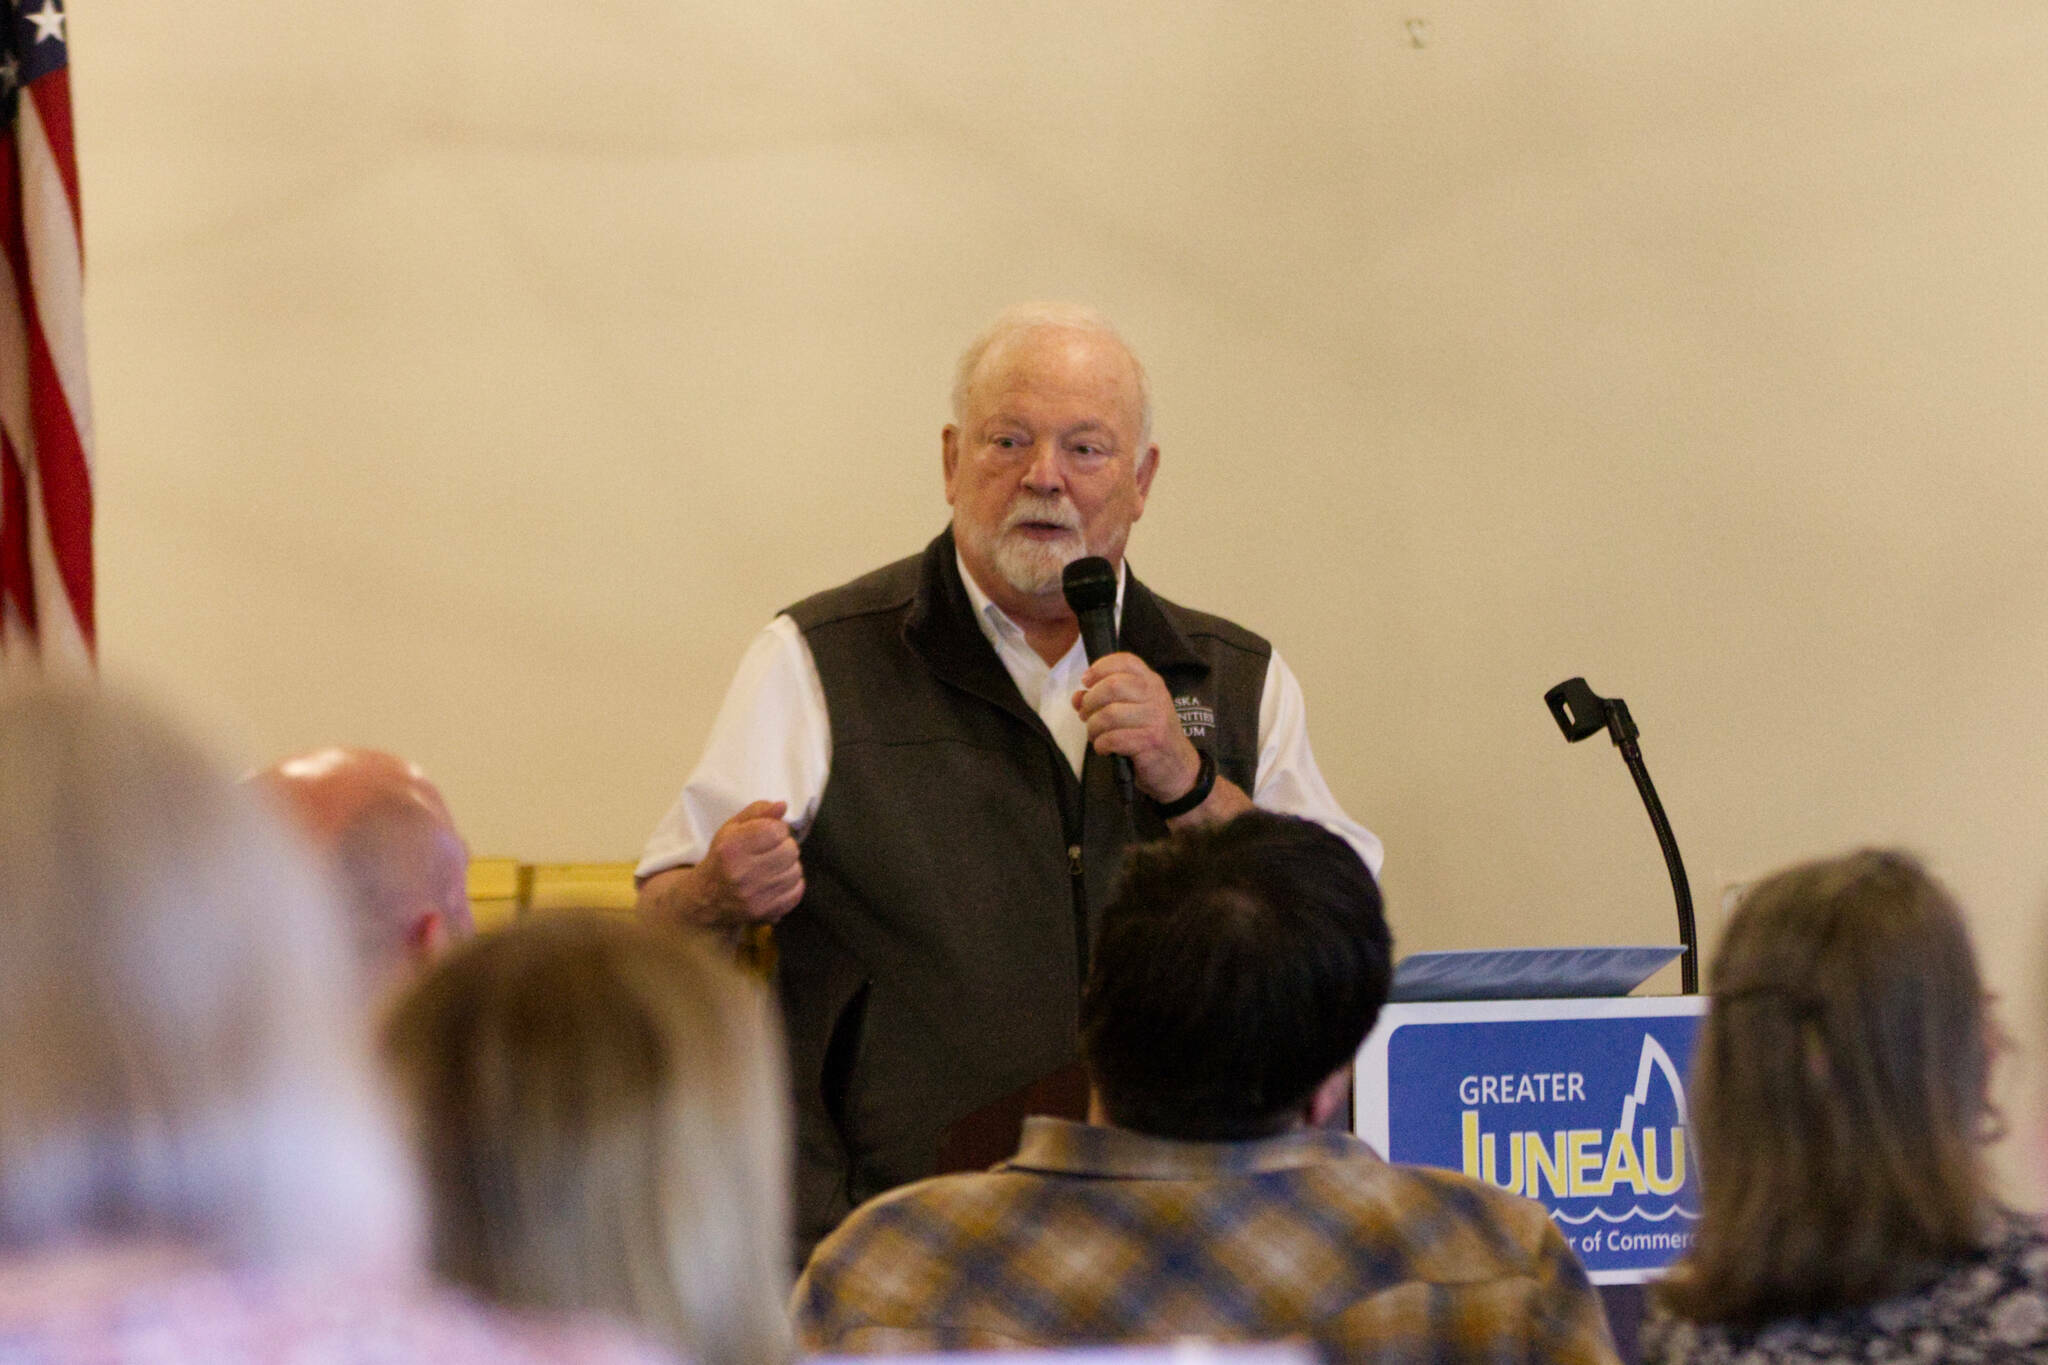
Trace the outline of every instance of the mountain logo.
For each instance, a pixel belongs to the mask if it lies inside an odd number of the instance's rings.
[[[1461,1115],[1463,1173],[1540,1201],[1608,1199],[1621,1193],[1633,1198],[1622,1213],[1597,1205],[1579,1214],[1552,1205],[1553,1218],[1576,1227],[1597,1220],[1603,1223],[1697,1221],[1699,1212],[1671,1198],[1684,1189],[1688,1172],[1687,1107],[1683,1078],[1671,1057],[1655,1036],[1644,1033],[1632,1090],[1623,1097],[1614,1128],[1529,1129],[1499,1133],[1485,1130],[1480,1108],[1465,1108]],[[1670,1098],[1675,1122],[1663,1127],[1637,1123],[1660,1078]],[[1563,1088],[1569,1098],[1583,1098],[1583,1077],[1573,1072]],[[1629,1250],[1620,1233],[1609,1233],[1611,1250]],[[1505,1138],[1505,1179],[1499,1159]],[[1475,1085],[1469,1092],[1475,1100],[1480,1092]]]

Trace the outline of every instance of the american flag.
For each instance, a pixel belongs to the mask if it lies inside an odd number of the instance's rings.
[[[91,420],[82,311],[82,242],[68,72],[66,17],[62,0],[0,0],[5,42],[0,42],[0,250],[7,268],[0,272],[0,667],[39,660],[47,672],[90,666],[95,650]]]

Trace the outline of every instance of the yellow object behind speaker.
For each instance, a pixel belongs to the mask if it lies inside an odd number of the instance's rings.
[[[637,901],[632,862],[612,863],[542,863],[532,865],[527,909],[534,912],[569,909],[631,913]]]
[[[529,900],[531,869],[517,859],[506,857],[473,857],[468,865],[467,890],[474,921],[479,933],[511,924],[524,911]]]

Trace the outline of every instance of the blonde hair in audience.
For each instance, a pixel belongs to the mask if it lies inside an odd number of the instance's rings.
[[[0,1247],[27,1248],[77,1238],[166,1241],[241,1263],[396,1263],[416,1246],[413,1197],[394,1127],[379,1102],[336,905],[290,838],[186,737],[142,708],[105,693],[36,686],[0,697],[0,1228]]]
[[[1968,931],[1951,895],[1906,853],[1869,850],[1789,868],[1754,886],[1732,917],[1713,965],[1711,1008],[1695,1054],[1691,1091],[1703,1193],[1702,1215],[1690,1253],[1660,1291],[1669,1308],[1688,1319],[1746,1324],[1864,1304],[1917,1287],[1980,1245],[1992,1207],[1983,1149],[1989,1129],[1990,1024]]]
[[[788,1356],[788,1120],[776,1025],[763,989],[697,941],[604,915],[553,912],[464,945],[427,974],[393,1007],[385,1047],[414,1110],[417,1140],[428,1176],[433,1263],[441,1276],[506,1305],[612,1313],[699,1365],[770,1361]]]

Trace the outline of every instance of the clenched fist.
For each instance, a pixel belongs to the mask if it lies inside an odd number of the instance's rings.
[[[645,913],[707,928],[735,929],[751,923],[774,923],[800,903],[805,887],[797,843],[785,818],[787,803],[762,801],[750,804],[723,823],[713,836],[703,860],[694,866],[670,869],[649,878],[641,888],[641,904]]]

